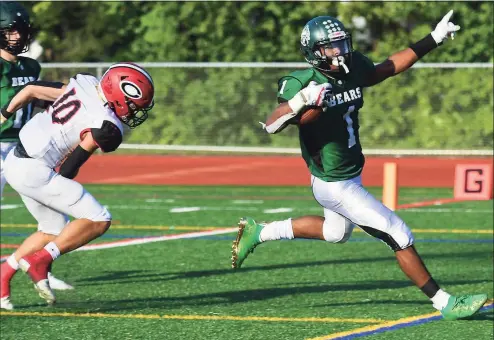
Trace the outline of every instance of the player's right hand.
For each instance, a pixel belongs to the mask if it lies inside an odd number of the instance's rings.
[[[449,21],[453,14],[453,10],[450,10],[435,27],[434,31],[431,32],[431,35],[438,45],[449,38],[454,39],[454,35],[456,31],[460,30],[460,26],[453,23]]]
[[[312,80],[305,88],[300,91],[305,102],[305,106],[322,106],[326,96],[332,89],[332,85],[328,83],[318,84]]]

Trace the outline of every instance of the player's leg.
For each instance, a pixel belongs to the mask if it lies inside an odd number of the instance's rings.
[[[435,308],[442,311],[445,318],[453,319],[468,316],[476,312],[486,300],[487,296],[483,294],[466,296],[458,298],[451,296],[440,288],[431,275],[413,245],[414,240],[411,232],[403,220],[374,197],[361,185],[360,177],[347,181],[328,183],[315,178],[314,191],[316,199],[321,196],[330,196],[334,201],[334,211],[344,216],[360,227],[367,233],[379,239],[388,245],[395,252],[398,263],[403,272],[430,298]]]
[[[18,261],[23,257],[41,249],[56,238],[70,221],[69,217],[27,196],[21,195],[23,201],[26,207],[31,214],[38,222],[38,231],[27,238],[14,253],[15,260]],[[57,290],[70,290],[74,287],[64,281],[59,279],[52,274],[51,264],[48,270],[48,277],[50,288]]]
[[[44,284],[46,281],[50,264],[60,256],[84,245],[103,234],[109,227],[111,223],[111,216],[108,211],[95,200],[93,196],[83,189],[79,183],[58,176],[51,182],[58,181],[62,182],[64,188],[71,188],[76,191],[78,186],[81,188],[81,195],[76,201],[68,200],[72,203],[60,202],[53,202],[52,206],[56,207],[61,210],[74,216],[76,219],[68,224],[56,238],[42,249],[30,255],[23,257],[19,262],[21,269],[28,273],[32,280],[36,283],[41,296],[46,299],[48,303],[54,303],[54,298],[53,293]]]
[[[1,265],[0,270],[2,274],[0,284],[1,296],[5,305],[5,299],[10,297],[10,282],[19,267],[18,261],[23,257],[33,253],[41,249],[55,239],[69,221],[67,216],[46,206],[27,196],[20,195],[27,209],[38,222],[38,230],[27,238],[23,242],[9,258]],[[48,279],[50,287],[54,289],[66,290],[67,289],[73,289],[73,287],[53,276],[49,267]]]
[[[324,217],[311,215],[305,216],[267,223],[257,223],[251,218],[242,219],[239,224],[239,232],[232,248],[232,268],[240,268],[243,262],[249,254],[258,244],[268,241],[284,239],[302,238],[307,239],[318,239],[333,243],[345,243],[349,238],[353,230],[353,224],[342,216],[326,208],[324,210]]]
[[[10,301],[10,281],[16,272],[18,268],[17,261],[13,262],[10,260],[3,263],[0,267],[0,309],[5,309],[9,310],[13,309],[13,305]],[[0,199],[3,200],[3,191],[7,181],[5,177],[5,160],[7,155],[10,151],[16,144],[15,142],[1,142],[0,145]],[[10,266],[9,262],[12,262]]]
[[[259,236],[260,242],[275,240],[299,238],[308,239],[317,239],[333,243],[343,243],[347,241],[351,235],[354,225],[344,217],[326,208],[324,208],[324,217],[314,215],[310,215],[279,221],[263,224]]]
[[[42,162],[28,158],[21,158],[11,153],[7,156],[6,178],[16,191],[60,212],[77,218],[68,224],[59,235],[42,249],[24,257],[19,262],[20,268],[28,273],[42,296],[50,303],[54,302],[55,298],[48,284],[48,269],[50,265],[58,256],[81,246],[104,233],[110,225],[111,216],[105,208],[77,182],[60,176]]]

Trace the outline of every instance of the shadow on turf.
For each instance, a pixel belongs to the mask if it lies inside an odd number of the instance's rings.
[[[279,269],[284,269],[307,268],[319,266],[369,263],[384,262],[389,262],[394,265],[397,262],[393,256],[385,257],[370,257],[354,259],[336,259],[321,261],[313,261],[297,263],[287,263],[263,266],[249,266],[236,270],[230,268],[192,271],[157,273],[156,271],[142,270],[132,270],[108,272],[104,275],[79,279],[75,282],[77,286],[91,286],[111,284],[143,283],[159,281],[159,282],[172,280],[207,277],[217,275],[223,275],[240,274],[258,271],[269,271]],[[452,258],[460,258],[464,259],[473,258],[477,258],[480,256],[485,256],[485,252],[461,252],[463,253],[439,254],[427,254],[423,255],[425,260],[439,258],[439,259]]]
[[[494,321],[494,311],[490,310],[492,311],[476,314],[474,316],[464,319],[466,320],[485,321],[485,320]]]
[[[62,302],[54,306],[61,308],[80,309],[89,312],[94,311],[103,312],[146,309],[150,308],[169,309],[174,309],[185,306],[207,306],[261,301],[300,294],[321,293],[334,293],[340,291],[361,291],[381,289],[393,289],[410,287],[414,285],[408,281],[388,280],[386,281],[380,281],[353,283],[340,283],[297,286],[281,288],[277,287],[234,291],[229,291],[181,296],[157,296],[149,298],[124,299],[116,301],[106,301]],[[374,301],[376,300],[363,303],[374,304],[387,304],[391,305],[400,304],[430,304],[430,301],[394,301],[390,300]],[[485,280],[453,280],[444,282],[445,285],[459,285],[481,283],[485,282]],[[332,304],[320,305],[320,307],[325,307],[332,306]],[[192,291],[198,287],[193,286],[188,292]],[[328,300],[333,298],[330,294]],[[184,284],[184,290],[188,289]],[[345,305],[351,305],[351,303],[345,303]],[[141,294],[136,291],[136,295]],[[163,294],[166,295],[166,289]]]

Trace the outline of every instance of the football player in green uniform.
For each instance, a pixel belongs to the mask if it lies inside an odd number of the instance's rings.
[[[360,176],[365,162],[360,142],[358,113],[363,104],[363,88],[375,85],[410,68],[416,61],[454,35],[461,28],[449,21],[454,11],[449,11],[429,35],[407,48],[392,55],[382,63],[375,65],[366,57],[353,49],[351,35],[340,21],[330,16],[317,17],[309,21],[303,29],[300,42],[301,51],[311,68],[290,73],[279,81],[278,99],[279,105],[268,118],[264,126],[267,132],[275,134],[291,123],[297,124],[300,114],[309,106],[319,106],[324,110],[316,121],[298,125],[302,155],[310,171],[313,194],[318,203],[324,208],[324,216],[305,216],[267,223],[257,223],[251,217],[240,220],[238,234],[232,248],[232,268],[240,268],[245,259],[256,246],[265,241],[299,238],[318,239],[333,243],[343,243],[348,240],[355,225],[385,243],[395,252],[398,263],[402,270],[431,301],[434,308],[440,311],[445,319],[452,320],[470,316],[479,310],[487,300],[487,294],[453,296],[441,289],[429,272],[415,249],[413,235],[402,219],[376,199],[362,185]]]
[[[14,1],[0,1],[0,70],[1,76],[0,85],[0,107],[6,106],[13,97],[28,83],[38,79],[41,69],[39,63],[33,59],[18,55],[27,51],[33,37],[33,31],[29,15],[23,6]],[[0,198],[3,194],[3,190],[6,182],[4,175],[4,161],[9,151],[15,147],[19,139],[19,131],[30,118],[34,107],[30,103],[27,107],[19,109],[6,123],[1,125],[0,134],[1,158],[1,169]],[[0,286],[0,309],[12,309],[13,307],[10,301],[10,289],[3,277],[11,272],[11,270],[2,270]],[[49,277],[50,286],[54,289],[73,289],[73,287],[63,281],[56,278],[50,272]],[[14,270],[18,270],[18,262],[9,258],[4,265],[9,265]]]

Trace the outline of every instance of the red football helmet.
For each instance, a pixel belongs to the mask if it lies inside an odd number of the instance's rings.
[[[148,112],[154,105],[154,86],[152,78],[146,70],[134,63],[122,62],[113,65],[106,71],[100,81],[101,90],[106,98],[108,106],[112,109],[121,121],[131,128],[134,128],[144,122],[148,116]]]

